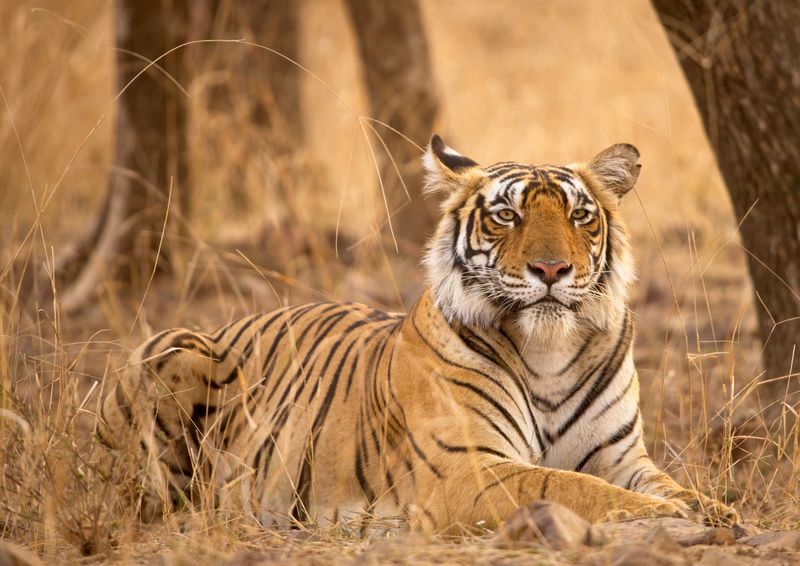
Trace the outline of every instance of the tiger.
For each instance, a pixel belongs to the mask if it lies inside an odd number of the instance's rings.
[[[216,506],[243,509],[263,526],[338,525],[360,520],[396,519],[410,527],[438,534],[496,528],[517,510],[540,500],[556,501],[592,523],[615,517],[690,517],[727,525],[740,520],[736,510],[695,490],[684,488],[654,464],[644,445],[638,379],[633,360],[634,318],[627,296],[634,274],[629,238],[618,209],[623,197],[635,186],[640,170],[638,149],[628,144],[612,145],[589,161],[562,166],[502,162],[486,167],[452,149],[436,134],[424,152],[425,192],[442,194],[441,217],[424,253],[426,288],[407,314],[385,312],[362,304],[323,302],[282,308],[237,319],[211,333],[182,329],[163,330],[137,348],[102,402],[97,434],[111,449],[130,437],[150,462],[148,492],[167,511],[213,486]]]

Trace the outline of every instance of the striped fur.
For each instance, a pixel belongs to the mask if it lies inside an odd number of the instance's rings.
[[[408,315],[390,314],[359,304],[318,303],[254,315],[231,323],[212,334],[175,329],[159,333],[137,349],[105,401],[98,431],[105,444],[119,446],[127,431],[153,464],[149,488],[160,502],[200,496],[213,486],[217,506],[251,511],[263,524],[283,526],[298,522],[336,523],[373,517],[399,517],[427,530],[448,531],[495,525],[520,506],[542,498],[561,502],[592,522],[618,514],[683,516],[693,510],[720,521],[735,521],[735,511],[680,486],[653,465],[644,448],[632,348],[634,328],[625,293],[633,275],[626,234],[616,211],[620,199],[636,182],[638,152],[631,146],[614,146],[586,165],[538,166],[503,162],[484,169],[434,138],[425,159],[430,176],[429,189],[447,193],[440,222],[425,259],[430,285]],[[538,258],[559,258],[570,264],[569,273],[548,287],[529,267]]]

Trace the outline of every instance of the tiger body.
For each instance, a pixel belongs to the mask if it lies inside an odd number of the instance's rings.
[[[111,446],[127,429],[153,461],[152,487],[163,501],[213,483],[219,506],[244,507],[266,525],[286,525],[294,522],[339,523],[364,517],[401,517],[426,530],[441,531],[495,525],[521,506],[543,498],[560,502],[592,522],[617,514],[684,516],[692,509],[729,522],[736,514],[720,503],[681,487],[652,463],[644,446],[632,349],[634,328],[625,295],[633,273],[626,235],[616,214],[617,201],[636,181],[638,153],[630,146],[614,146],[586,165],[548,167],[503,163],[485,169],[434,139],[426,158],[432,188],[450,193],[425,261],[430,285],[406,316],[355,304],[321,303],[283,309],[240,319],[211,334],[175,329],[159,334],[138,348],[103,407],[100,437]]]

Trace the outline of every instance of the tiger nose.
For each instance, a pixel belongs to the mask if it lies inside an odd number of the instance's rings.
[[[540,259],[529,264],[529,268],[532,273],[548,286],[552,285],[571,272],[572,266],[563,260]]]

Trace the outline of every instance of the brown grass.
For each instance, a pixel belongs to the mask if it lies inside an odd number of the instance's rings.
[[[413,262],[380,245],[386,218],[366,144],[358,127],[365,105],[351,33],[339,2],[305,2],[303,8],[303,63],[336,91],[346,107],[317,78],[304,77],[303,96],[308,144],[287,165],[259,152],[264,134],[247,122],[245,111],[222,115],[208,111],[209,88],[222,77],[200,70],[189,86],[195,204],[190,235],[175,243],[183,251],[171,275],[159,278],[146,296],[125,296],[109,280],[93,305],[79,316],[62,317],[52,304],[22,307],[17,298],[23,269],[38,271],[60,257],[96,213],[110,169],[113,115],[107,116],[81,146],[114,96],[112,10],[108,0],[14,0],[0,4],[0,317],[0,436],[3,473],[0,486],[0,537],[21,542],[52,561],[94,555],[98,561],[165,560],[182,564],[202,555],[208,560],[474,562],[515,558],[517,552],[499,550],[482,537],[456,543],[407,535],[390,541],[365,542],[346,531],[272,532],[257,528],[247,518],[222,515],[208,509],[172,517],[159,527],[141,528],[125,502],[138,473],[134,462],[119,462],[111,483],[92,443],[90,427],[104,379],[121,366],[126,352],[151,331],[174,325],[212,327],[254,310],[321,296],[363,301],[393,309],[407,308],[420,288],[422,277]],[[798,527],[798,431],[767,432],[761,423],[758,390],[750,385],[759,372],[752,292],[731,208],[689,93],[660,26],[646,1],[602,2],[424,2],[424,12],[443,111],[437,129],[458,149],[485,163],[503,159],[557,163],[585,159],[612,142],[627,141],[639,146],[644,167],[637,191],[624,206],[640,270],[634,302],[639,321],[637,356],[646,422],[655,459],[679,479],[734,502],[748,520],[767,526]],[[338,226],[356,245],[356,263],[347,267],[333,259],[328,244],[318,239],[317,253],[302,255],[261,248],[252,238],[289,217],[299,234],[319,234]],[[262,273],[232,248],[249,240],[248,259],[261,266],[280,256],[280,275]],[[207,50],[216,63],[245,46],[226,43]],[[230,163],[245,163],[234,200],[229,194]],[[290,190],[279,193],[276,175],[291,179]],[[772,456],[776,448],[785,456],[777,464]],[[570,558],[540,555],[544,561]],[[40,216],[43,201],[53,198]]]

